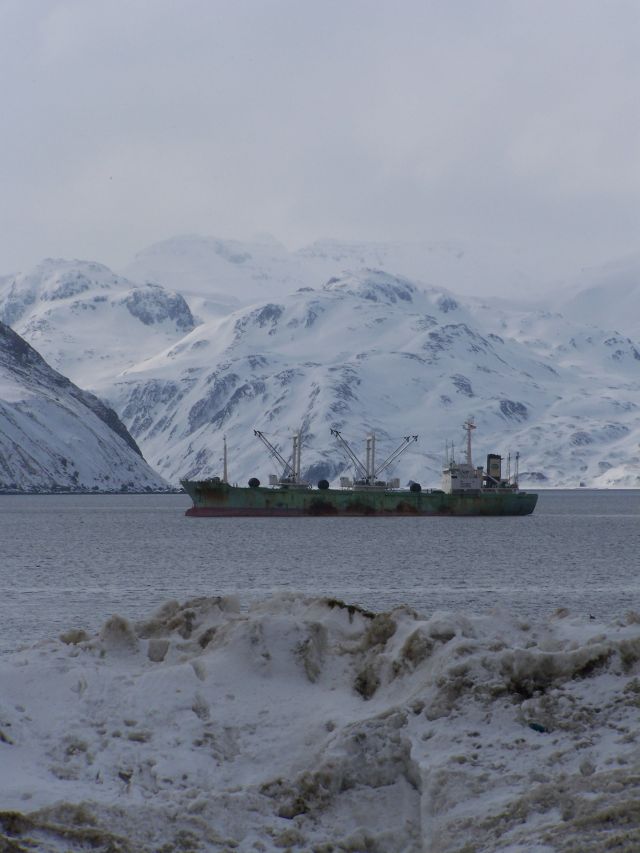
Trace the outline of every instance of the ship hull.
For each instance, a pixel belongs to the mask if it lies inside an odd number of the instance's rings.
[[[364,490],[360,491],[328,489],[246,488],[208,480],[200,481],[185,481],[181,483],[194,502],[185,515],[199,517],[298,517],[303,516],[350,517],[471,516],[514,516],[531,514],[536,505],[538,495],[509,489],[480,491],[470,494],[448,494],[438,491],[411,492],[405,491]]]

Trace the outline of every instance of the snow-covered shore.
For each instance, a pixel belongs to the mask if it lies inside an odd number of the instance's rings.
[[[562,611],[532,625],[498,611],[481,618],[441,612],[423,616],[406,607],[376,615],[336,600],[281,593],[245,609],[231,597],[170,602],[144,622],[134,624],[114,615],[93,638],[74,628],[62,636],[0,659],[0,850],[215,851],[219,850],[392,851],[630,851],[640,849],[640,752],[637,741],[640,712],[640,617],[631,613],[607,625]]]

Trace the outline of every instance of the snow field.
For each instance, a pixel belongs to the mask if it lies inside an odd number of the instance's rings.
[[[14,850],[62,851],[92,849],[125,851],[192,850],[432,851],[436,852],[637,850],[640,842],[638,719],[640,711],[640,617],[632,613],[609,624],[574,618],[564,610],[533,625],[498,611],[479,618],[441,611],[425,617],[405,606],[379,615],[339,601],[292,593],[271,596],[243,610],[238,599],[214,597],[169,603],[137,625],[114,615],[93,638],[76,628],[55,639],[0,658],[0,844]]]

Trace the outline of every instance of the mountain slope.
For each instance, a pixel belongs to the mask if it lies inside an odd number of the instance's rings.
[[[166,488],[166,483],[146,464],[136,444],[114,412],[92,395],[82,390],[51,368],[31,346],[7,326],[0,322],[0,490],[22,491],[153,490]]]
[[[557,295],[556,304],[565,315],[587,324],[596,324],[610,328],[633,337],[640,337],[640,254],[635,254],[598,267],[583,270],[572,286],[562,291]]]

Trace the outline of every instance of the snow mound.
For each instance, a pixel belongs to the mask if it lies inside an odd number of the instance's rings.
[[[640,688],[640,621],[635,613],[608,625],[572,617],[564,610],[532,626],[498,611],[481,618],[445,612],[423,616],[406,607],[376,614],[338,600],[290,593],[271,596],[244,609],[234,596],[172,601],[137,624],[114,615],[93,638],[73,627],[59,638],[0,660],[0,845],[3,849],[152,851],[169,850],[460,851],[637,850],[640,843],[640,755],[636,738]]]

